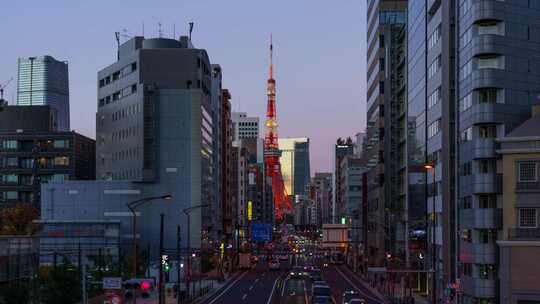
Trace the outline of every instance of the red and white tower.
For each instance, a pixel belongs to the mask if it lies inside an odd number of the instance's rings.
[[[266,119],[266,131],[264,145],[264,156],[266,176],[272,179],[272,187],[274,198],[274,203],[275,217],[276,221],[282,221],[285,211],[290,211],[292,207],[290,200],[285,188],[281,170],[280,159],[280,152],[278,144],[278,127],[276,111],[276,91],[275,87],[276,83],[273,77],[273,52],[272,35],[270,38],[270,58],[269,77],[267,83],[267,95],[268,97]]]

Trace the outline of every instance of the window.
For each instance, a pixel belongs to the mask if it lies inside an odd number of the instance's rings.
[[[6,199],[9,200],[18,200],[18,192],[16,191],[7,191],[6,194]]]
[[[464,176],[468,176],[472,174],[472,166],[471,162],[467,162],[462,165],[462,175]]]
[[[461,67],[460,72],[460,79],[464,79],[469,76],[472,72],[472,61],[468,61],[466,64]]]
[[[464,242],[471,243],[472,241],[472,231],[469,229],[463,229],[462,232],[462,239]]]
[[[120,77],[120,73],[119,71],[114,73],[113,72],[112,79],[114,81],[115,81],[119,79]]]
[[[17,141],[15,140],[4,140],[2,144],[2,148],[7,149],[17,149]]]
[[[496,125],[480,125],[478,126],[479,136],[481,138],[496,138],[497,136],[497,129]]]
[[[465,142],[466,141],[471,141],[472,139],[472,127],[469,127],[461,132],[461,141]]]
[[[134,83],[131,87],[131,93],[133,94],[137,92],[137,85],[135,84]]]
[[[429,109],[436,105],[441,99],[441,87],[439,86],[428,98],[428,109]]]
[[[440,129],[440,120],[437,120],[435,121],[429,125],[428,130],[428,138],[430,138],[434,136],[439,133]]]
[[[18,167],[18,159],[15,157],[7,157],[6,160],[6,166],[9,167]]]
[[[500,21],[496,20],[484,20],[486,21],[481,21],[475,24],[476,30],[477,28],[478,35],[499,35],[504,36],[504,23]]]
[[[492,244],[496,243],[497,239],[497,230],[493,229],[479,229],[478,232],[479,238],[479,242],[485,244]]]
[[[380,94],[384,94],[384,88],[385,90],[384,85],[384,81],[380,81],[379,84],[379,92]]]
[[[466,196],[461,200],[463,200],[463,204],[462,208],[464,209],[468,209],[472,208],[472,197],[470,196]]]
[[[488,54],[486,55],[479,55],[474,58],[475,64],[478,70],[479,69],[504,69],[505,67],[505,57],[501,55],[495,54]]]
[[[469,93],[461,100],[461,111],[464,111],[472,107],[472,95],[473,94]]]
[[[69,140],[54,140],[53,145],[53,147],[58,149],[63,148],[69,148]]]
[[[104,86],[105,86],[105,79],[101,79],[99,82],[99,86],[100,88]]]
[[[114,94],[113,92],[112,99],[114,101],[115,101],[119,100],[120,96],[120,92],[115,92]]]
[[[428,50],[429,50],[435,46],[437,44],[441,37],[441,24],[439,24],[435,29],[433,33],[430,36],[428,42]]]
[[[384,36],[382,33],[379,37],[379,48],[383,48],[385,47]]]
[[[54,165],[57,166],[68,166],[69,164],[69,157],[63,156],[59,156],[61,157],[55,157],[54,160]]]
[[[531,208],[519,208],[519,227],[522,228],[536,228],[537,226],[537,209]]]
[[[479,173],[485,174],[494,173],[496,172],[496,161],[492,159],[483,159],[478,161],[478,167]]]
[[[492,209],[497,208],[497,200],[495,195],[489,195],[483,194],[485,195],[479,195],[478,199],[479,203],[479,207],[483,209]]]
[[[537,180],[537,167],[536,162],[530,161],[526,162],[522,162],[518,163],[518,178],[519,182],[536,182]]]
[[[135,62],[131,64],[131,71],[133,72],[137,70],[137,63]]]
[[[472,40],[472,32],[471,28],[468,28],[460,37],[460,47],[463,47],[469,44]]]
[[[384,71],[385,69],[385,58],[380,58],[379,61],[379,69],[380,71]]]
[[[441,57],[439,54],[433,61],[429,67],[428,72],[428,78],[432,78],[439,70],[441,66]]]
[[[504,96],[503,92],[505,92],[501,89],[493,88],[481,88],[483,89],[478,89],[474,92],[477,98],[479,104],[488,103],[492,104],[495,103],[504,103]]]
[[[463,270],[462,268],[463,272],[463,275],[468,276],[472,276],[472,264],[468,263],[464,263],[462,264]]]

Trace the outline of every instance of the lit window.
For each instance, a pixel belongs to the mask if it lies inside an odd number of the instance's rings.
[[[428,72],[428,78],[432,78],[440,69],[441,65],[441,57],[439,54],[433,61],[429,67]]]
[[[536,228],[537,226],[537,210],[533,208],[520,208],[519,211],[519,227],[522,228]]]
[[[519,182],[536,182],[537,180],[537,172],[536,174],[537,167],[536,162],[530,161],[528,162],[521,162],[518,164],[519,174]]]
[[[496,20],[489,20],[485,21],[481,21],[476,24],[475,23],[476,30],[477,28],[478,35],[499,35],[504,36],[504,23],[500,21]]]
[[[481,55],[477,56],[474,58],[477,69],[505,69],[505,57],[501,55],[494,54],[490,54],[488,55]]]

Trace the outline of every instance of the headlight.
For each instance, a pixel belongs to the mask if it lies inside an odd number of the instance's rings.
[[[290,275],[295,275],[295,273],[293,272],[291,272]]]

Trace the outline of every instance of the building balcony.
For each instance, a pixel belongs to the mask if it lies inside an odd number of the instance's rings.
[[[473,194],[490,194],[488,193],[496,194],[500,193],[502,189],[502,174],[492,173],[479,173],[468,176],[462,176],[460,180],[460,186],[464,194],[468,193]]]
[[[470,229],[500,229],[502,226],[502,209],[484,209],[477,208],[473,209],[463,209],[459,211],[460,223],[461,228]]]
[[[462,242],[460,248],[460,253],[459,258],[460,262],[466,263],[487,264],[498,264],[497,249],[497,244],[472,243]]]
[[[509,229],[508,230],[508,239],[511,240],[529,240],[540,241],[540,228],[511,228]]]
[[[461,284],[463,291],[464,295],[472,296],[478,298],[495,298],[497,294],[497,280],[493,279],[486,279],[476,278],[465,276],[461,277]]]
[[[497,157],[496,152],[497,145],[495,141],[495,139],[489,138],[477,138],[472,141],[472,151],[473,158],[477,159],[482,158],[492,158]]]
[[[540,192],[540,182],[538,181],[534,182],[517,182],[516,185],[516,189],[515,187],[516,192]]]

